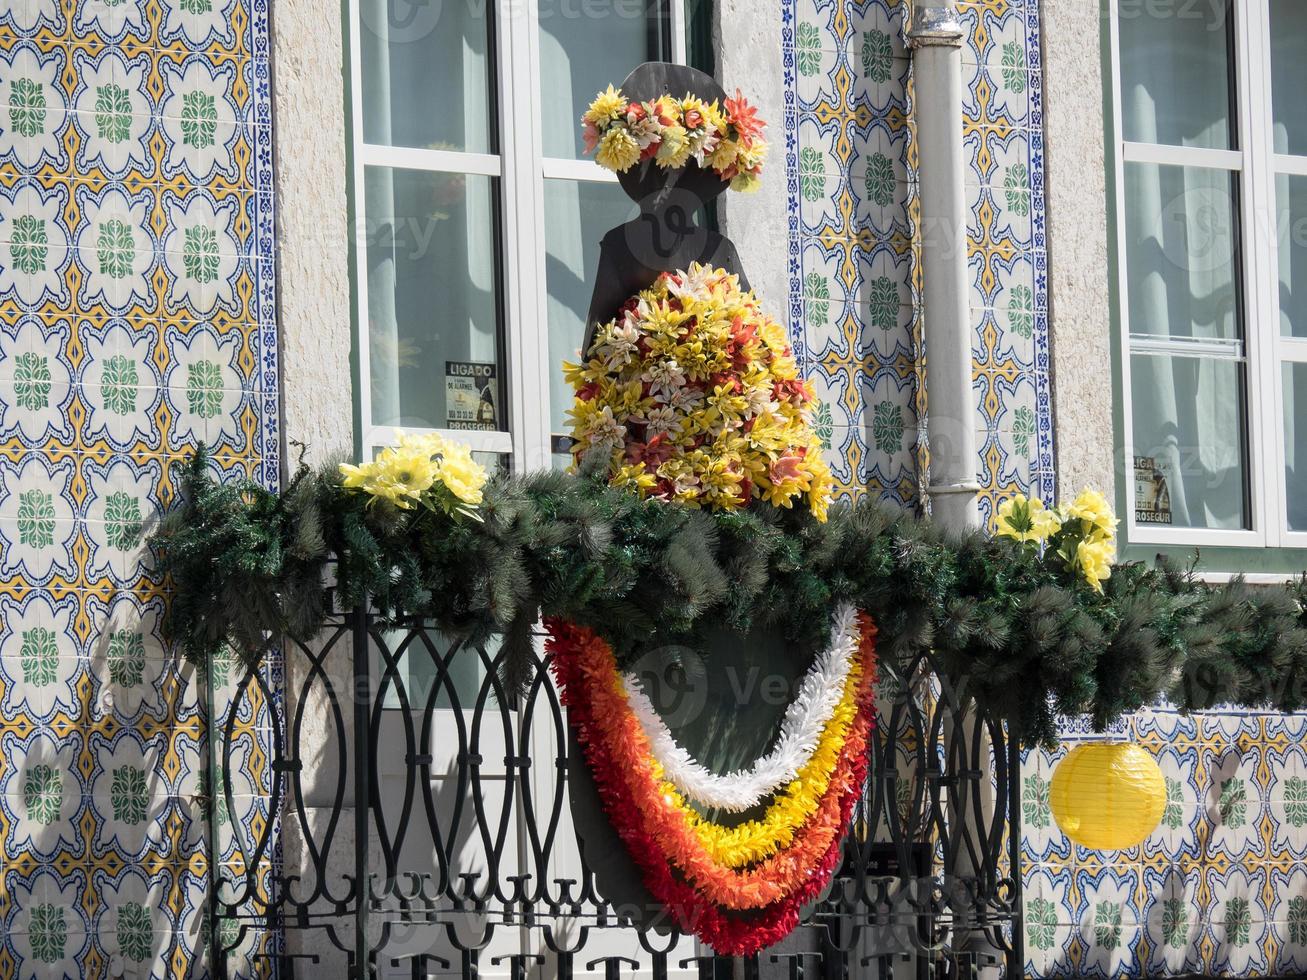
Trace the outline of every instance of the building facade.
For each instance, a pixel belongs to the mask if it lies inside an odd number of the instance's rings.
[[[867,494],[925,509],[931,447],[922,250],[940,245],[923,219],[907,0],[434,0],[0,0],[0,742],[0,822],[6,855],[0,901],[0,976],[202,976],[207,876],[244,860],[232,835],[271,820],[266,737],[278,705],[256,701],[237,726],[236,807],[204,820],[205,725],[234,695],[223,663],[202,678],[163,642],[158,619],[168,596],[142,541],[177,492],[173,464],[205,441],[219,471],[276,486],[299,461],[368,456],[398,429],[456,429],[489,462],[522,470],[566,464],[564,361],[580,346],[602,234],[635,213],[613,178],[584,157],[576,119],[593,94],[644,60],[687,61],[759,103],[773,149],[758,193],[722,201],[712,219],[734,240],[757,293],[789,329],[796,356],[820,397],[815,419],[841,496]],[[1115,494],[1126,558],[1201,555],[1201,573],[1279,579],[1307,566],[1297,455],[1307,424],[1295,405],[1307,352],[1293,277],[1307,253],[1307,120],[1301,105],[1307,10],[1298,0],[962,0],[964,175],[968,272],[977,475],[982,521],[1016,491],[1053,499],[1091,484]],[[1070,845],[1048,814],[1048,778],[1066,744],[1103,736],[1068,718],[1062,751],[1027,753],[1022,774],[1026,971],[1033,976],[1307,972],[1307,718],[1229,711],[1184,717],[1158,706],[1105,735],[1136,739],[1157,754],[1169,788],[1163,826],[1138,849],[1101,855]],[[234,938],[233,975],[265,975],[278,938],[251,928]]]

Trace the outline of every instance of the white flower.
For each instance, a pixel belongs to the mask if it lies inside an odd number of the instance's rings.
[[[604,406],[599,412],[590,416],[581,437],[588,445],[588,452],[598,452],[607,453],[624,444],[626,435],[626,428],[615,419],[609,406]]]
[[[56,463],[34,453],[26,455],[16,469],[4,471],[0,479],[0,538],[4,542],[0,552],[0,575],[23,573],[34,583],[43,582],[55,571],[75,578],[77,574],[72,552],[72,542],[76,534],[73,507],[67,496],[75,467],[70,458]]]
[[[653,361],[641,375],[641,380],[650,386],[650,393],[656,400],[669,401],[678,392],[684,389],[686,384],[686,375],[679,365],[674,359],[669,358],[664,361]]]
[[[236,115],[228,94],[235,78],[235,70],[230,64],[216,70],[200,56],[188,61],[183,69],[174,68],[165,60],[163,68],[169,94],[163,99],[161,127],[169,145],[165,169],[171,172],[185,171],[198,180],[207,179],[215,171],[234,177],[236,169],[230,149],[235,137]]]
[[[42,59],[26,42],[12,51],[9,61],[0,55],[0,155],[14,154],[20,164],[33,168],[46,158],[55,161],[63,160],[65,151],[59,137],[66,115],[66,108],[58,81],[63,69],[64,57],[59,47]]]
[[[645,418],[648,439],[660,434],[680,432],[683,422],[675,409],[670,406],[660,406],[649,410]]]
[[[639,329],[628,317],[621,322],[614,324],[600,346],[600,356],[610,370],[616,372],[629,363],[636,352],[639,338]]]
[[[748,415],[759,416],[766,414],[774,414],[779,411],[780,406],[771,396],[771,386],[767,385],[747,386],[744,392]]]
[[[73,613],[67,604],[56,605],[43,593],[35,592],[24,603],[7,597],[0,599],[0,667],[6,680],[3,705],[7,717],[13,717],[22,713],[41,720],[60,710],[74,717],[81,712],[81,703],[76,689],[78,661],[72,623]]]
[[[704,394],[700,389],[688,386],[674,390],[668,400],[668,405],[682,415],[691,414],[696,411],[704,401]]]
[[[679,284],[674,280],[668,280],[668,291],[680,298],[690,297],[701,301],[709,299],[711,295],[711,286],[716,276],[716,270],[706,264],[693,263],[689,270],[680,274],[681,280]]]
[[[35,308],[49,296],[63,305],[70,303],[65,274],[69,242],[60,216],[66,201],[66,189],[57,187],[46,191],[34,183],[24,182],[9,191],[0,191],[0,280],[0,295],[13,290],[24,303]]]
[[[113,311],[122,311],[138,302],[153,309],[153,300],[149,282],[149,273],[154,263],[153,242],[148,228],[147,203],[144,199],[131,200],[120,188],[110,188],[97,200],[88,192],[78,195],[82,205],[83,223],[77,238],[78,262],[87,272],[81,291],[81,301],[88,307],[98,298]]]
[[[628,127],[630,134],[635,140],[642,151],[654,142],[658,142],[661,138],[661,126],[657,121],[649,117],[645,117]]]
[[[79,155],[79,166],[88,167],[97,164],[108,172],[116,174],[124,173],[134,165],[143,169],[149,166],[149,152],[144,139],[150,127],[151,108],[143,90],[147,69],[142,63],[126,61],[118,51],[111,49],[97,63],[85,55],[77,58],[79,89],[75,104],[77,111],[76,121],[84,137]],[[140,10],[134,4],[124,4],[127,9]]]
[[[60,358],[69,332],[66,323],[45,327],[30,320],[23,320],[11,341],[8,337],[0,338],[0,423],[7,428],[15,426],[26,440],[38,445],[53,436],[66,440],[72,439],[73,429],[66,410],[72,391],[72,369]]]
[[[170,309],[188,305],[196,314],[208,315],[220,304],[233,309],[239,305],[234,279],[239,265],[239,248],[231,230],[239,205],[232,199],[217,208],[204,196],[195,194],[184,203],[172,201],[167,204],[172,229],[164,241],[164,261],[172,275],[168,301]]]

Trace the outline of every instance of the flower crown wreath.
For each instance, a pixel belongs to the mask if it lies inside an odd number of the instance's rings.
[[[685,166],[692,159],[702,167],[709,167],[736,191],[756,190],[768,146],[761,134],[766,124],[737,89],[736,97],[708,103],[689,94],[679,99],[666,94],[647,102],[631,102],[610,84],[605,92],[600,92],[581,118],[586,154],[597,149],[596,162],[607,169],[621,174],[643,160],[653,159],[660,168],[675,169]]]

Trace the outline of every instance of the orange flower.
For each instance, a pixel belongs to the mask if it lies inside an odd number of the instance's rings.
[[[747,147],[761,135],[765,122],[757,117],[757,111],[743,96],[741,90],[737,88],[735,99],[727,98],[724,103],[729,124],[734,127],[738,141]]]

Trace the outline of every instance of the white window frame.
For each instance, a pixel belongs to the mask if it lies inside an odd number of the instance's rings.
[[[1122,434],[1127,501],[1127,540],[1132,543],[1190,546],[1307,547],[1307,533],[1287,529],[1282,364],[1287,361],[1307,362],[1307,339],[1284,338],[1280,333],[1278,245],[1275,179],[1278,174],[1307,174],[1307,158],[1274,154],[1269,0],[1234,0],[1234,97],[1239,151],[1136,143],[1124,140],[1122,122],[1119,0],[1111,0],[1109,17],[1115,177],[1118,308],[1124,423]],[[1125,165],[1133,162],[1227,170],[1238,175],[1243,308],[1240,312],[1245,338],[1240,342],[1204,341],[1176,338],[1131,336],[1129,323],[1127,241],[1124,207]],[[1137,523],[1134,506],[1133,429],[1130,368],[1131,353],[1150,351],[1175,354],[1196,353],[1242,361],[1247,412],[1244,434],[1247,455],[1249,530],[1179,528]]]
[[[356,237],[354,339],[358,353],[359,451],[364,459],[394,442],[395,425],[373,425],[367,325],[367,249],[360,230],[367,228],[363,186],[366,166],[382,166],[424,172],[486,175],[498,180],[500,226],[497,230],[503,268],[496,271],[501,290],[503,389],[508,400],[507,430],[492,431],[401,428],[412,433],[438,432],[470,445],[476,451],[506,455],[516,473],[550,467],[550,383],[554,365],[549,363],[544,198],[545,181],[553,179],[594,183],[616,183],[616,176],[589,160],[544,157],[542,146],[538,3],[533,0],[494,0],[495,109],[499,154],[392,147],[364,142],[361,24],[359,0],[348,0],[350,43],[353,217]],[[686,53],[684,0],[667,0],[673,60],[684,64]]]

